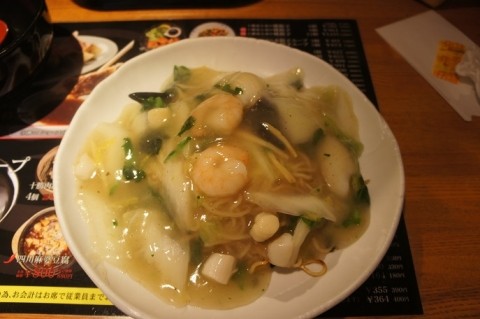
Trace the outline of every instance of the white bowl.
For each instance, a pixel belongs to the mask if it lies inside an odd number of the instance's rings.
[[[65,239],[77,261],[94,282],[119,309],[131,316],[139,318],[230,318],[308,318],[313,317],[331,308],[346,298],[368,278],[382,259],[395,233],[402,210],[404,191],[404,172],[398,145],[390,129],[373,105],[354,84],[325,62],[304,52],[267,41],[236,37],[217,37],[184,40],[143,54],[130,60],[113,75],[98,85],[76,114],[62,141],[56,157],[54,172],[54,193],[56,209]],[[129,100],[128,94],[137,91],[158,91],[171,74],[174,65],[184,65],[190,67],[208,66],[214,69],[228,71],[249,71],[265,77],[296,67],[304,68],[306,75],[305,86],[333,84],[343,87],[351,95],[354,110],[359,120],[360,138],[364,145],[364,151],[360,159],[362,174],[367,179],[371,198],[371,220],[368,229],[359,240],[347,248],[330,254],[325,260],[329,269],[326,275],[317,280],[299,272],[288,274],[274,273],[270,287],[263,296],[251,304],[231,310],[211,310],[192,307],[176,308],[162,301],[119,270],[107,265],[99,265],[91,258],[94,253],[88,238],[89,227],[79,211],[76,199],[76,186],[73,171],[74,162],[88,134],[98,123],[114,121]]]

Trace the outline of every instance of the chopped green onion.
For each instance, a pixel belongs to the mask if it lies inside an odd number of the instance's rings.
[[[192,128],[195,123],[195,118],[193,116],[189,116],[182,126],[177,136],[180,136],[185,132]]]
[[[233,95],[239,95],[243,93],[243,89],[239,88],[241,87],[236,87],[232,88],[230,84],[226,83],[220,84],[222,83],[218,83],[214,85],[216,86],[215,87],[227,93],[229,93]]]
[[[165,162],[171,158],[179,153],[188,143],[191,139],[191,137],[189,136],[187,137],[178,143],[174,150],[171,151],[167,156],[164,161]]]

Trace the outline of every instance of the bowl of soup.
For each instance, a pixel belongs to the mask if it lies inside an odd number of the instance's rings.
[[[382,259],[395,233],[401,213],[404,190],[403,166],[397,142],[381,115],[358,88],[330,65],[318,58],[301,51],[267,41],[235,37],[216,37],[184,40],[143,54],[129,61],[95,89],[75,116],[58,149],[53,173],[55,204],[62,231],[74,257],[93,281],[117,307],[130,316],[141,318],[244,318],[260,314],[267,318],[304,318],[317,316],[342,301],[365,281]]]

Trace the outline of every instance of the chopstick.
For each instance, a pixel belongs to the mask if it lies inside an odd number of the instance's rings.
[[[133,46],[135,41],[133,40],[132,40],[125,46],[114,56],[101,67],[97,70],[100,71],[102,71],[106,69],[112,65],[116,62],[124,55],[130,50],[131,50]]]

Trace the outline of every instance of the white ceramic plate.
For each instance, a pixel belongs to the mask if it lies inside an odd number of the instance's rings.
[[[190,35],[191,38],[201,37],[212,36],[235,36],[235,33],[232,28],[231,28],[227,25],[223,23],[215,22],[206,22],[208,23],[203,23],[194,28],[191,32]],[[217,30],[221,32],[221,33],[216,35],[214,34],[206,35],[202,35],[202,32],[205,32],[209,30]]]
[[[56,209],[65,238],[78,262],[95,283],[115,305],[130,316],[141,318],[200,318],[211,319],[230,318],[310,318],[329,309],[347,297],[367,279],[381,260],[390,244],[397,227],[403,204],[404,188],[404,172],[398,145],[388,126],[367,98],[347,79],[327,63],[309,54],[281,45],[260,40],[236,37],[207,38],[187,39],[146,53],[130,60],[113,75],[98,85],[76,114],[60,145],[54,169],[54,192]],[[253,72],[262,76],[268,76],[295,67],[302,67],[306,72],[305,85],[337,84],[348,91],[353,100],[353,106],[360,123],[360,135],[365,148],[360,160],[363,176],[367,179],[372,201],[371,208],[371,222],[365,234],[350,247],[329,255],[326,260],[329,271],[317,281],[299,271],[293,274],[274,274],[271,285],[262,298],[246,306],[226,311],[215,311],[191,307],[175,308],[158,299],[120,271],[102,263],[94,262],[92,247],[88,239],[88,226],[79,211],[76,201],[76,188],[73,170],[74,162],[88,134],[99,122],[115,120],[125,105],[129,102],[128,94],[137,91],[158,91],[171,74],[174,65],[184,65],[190,67],[208,66],[217,70]]]
[[[101,37],[84,35],[79,35],[78,38],[83,41],[87,43],[95,44],[96,46],[100,48],[101,52],[94,60],[86,62],[82,68],[81,74],[84,74],[92,71],[100,67],[110,60],[110,59],[114,57],[118,50],[118,47],[116,43],[109,39]]]

